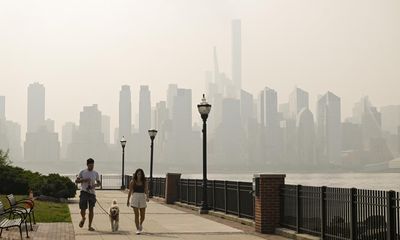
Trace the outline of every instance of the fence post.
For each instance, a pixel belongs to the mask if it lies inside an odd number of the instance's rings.
[[[214,179],[212,183],[213,193],[213,210],[215,210],[215,202],[216,204],[215,197],[215,181]]]
[[[189,204],[189,179],[187,179],[187,187],[186,185],[187,189],[187,196],[186,200],[188,200],[186,202],[189,206],[190,202]]]
[[[100,189],[103,189],[103,176],[101,173],[100,178],[101,185],[100,183]]]
[[[195,184],[194,189],[194,196],[195,202],[194,200],[194,205],[197,206],[197,179],[195,179],[195,183],[194,186]],[[203,185],[202,187],[204,187]]]
[[[225,209],[225,213],[226,215],[228,211],[227,208],[227,181],[224,181],[224,201]]]
[[[355,188],[351,188],[350,191],[350,232],[350,239],[352,240],[356,240],[357,238],[357,189]]]
[[[181,202],[181,195],[180,197],[181,192],[178,188],[178,184],[180,189],[181,187],[181,174],[175,173],[168,173],[166,174],[165,183],[165,187],[164,191],[165,197],[165,202],[168,204],[172,204],[179,199],[180,199]]]
[[[281,208],[284,206],[281,206],[281,197],[280,192],[285,183],[285,174],[261,174],[259,175],[254,175],[255,181],[255,213],[254,211],[255,217],[255,228],[256,232],[271,234],[275,233],[275,230],[280,227],[281,219]]]
[[[300,233],[300,227],[301,211],[300,194],[301,185],[297,185],[296,188],[296,232],[299,233]]]
[[[238,180],[237,185],[237,214],[239,218],[241,217],[240,210],[240,183]]]
[[[395,240],[396,238],[396,218],[395,199],[395,192],[393,191],[389,191],[386,193],[387,199],[387,214],[388,218],[387,231],[387,239],[390,240]]]
[[[326,186],[322,186],[320,190],[320,209],[321,227],[321,239],[324,239],[325,235],[326,221]]]

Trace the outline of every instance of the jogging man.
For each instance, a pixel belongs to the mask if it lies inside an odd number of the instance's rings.
[[[89,222],[88,231],[94,231],[96,230],[92,227],[92,223],[94,215],[94,209],[96,201],[95,187],[101,186],[101,181],[100,183],[99,174],[94,170],[94,161],[91,157],[87,161],[87,169],[82,170],[79,174],[75,182],[81,184],[80,199],[79,205],[81,212],[81,216],[82,218],[79,224],[79,226],[81,229],[84,225],[86,218],[86,209],[89,208]]]

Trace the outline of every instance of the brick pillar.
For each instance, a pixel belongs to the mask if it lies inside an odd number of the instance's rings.
[[[281,202],[280,193],[281,189],[285,182],[286,175],[282,174],[261,174],[259,175],[254,175],[254,177],[259,183],[259,188],[258,193],[255,198],[255,231],[262,233],[268,233],[270,234],[275,232],[275,229],[279,227],[281,214]]]
[[[173,204],[178,198],[179,197],[178,194],[179,193],[178,184],[180,180],[181,174],[179,173],[167,173],[166,177],[165,196],[165,202],[168,204]]]

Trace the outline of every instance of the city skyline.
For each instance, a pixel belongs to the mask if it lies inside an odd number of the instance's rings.
[[[213,47],[217,47],[220,72],[226,72],[229,78],[232,72],[231,19],[241,19],[241,68],[241,83],[244,90],[254,95],[266,85],[278,92],[278,103],[284,103],[295,85],[310,92],[310,102],[315,102],[320,94],[331,91],[342,98],[342,120],[352,113],[352,104],[367,94],[377,107],[400,103],[400,97],[397,93],[399,74],[397,70],[400,53],[399,45],[400,33],[395,23],[399,17],[393,9],[400,9],[399,2],[389,1],[379,5],[372,1],[355,1],[347,4],[345,9],[339,2],[317,3],[313,9],[306,9],[302,3],[293,3],[292,9],[285,8],[279,1],[260,1],[253,4],[206,1],[192,5],[177,1],[170,5],[177,7],[162,9],[157,7],[160,2],[154,1],[137,5],[125,0],[110,6],[100,2],[93,10],[91,1],[84,3],[72,1],[64,6],[65,12],[50,1],[28,4],[23,1],[0,2],[0,30],[5,33],[0,43],[0,80],[3,85],[0,94],[6,96],[7,118],[21,124],[23,133],[26,129],[26,87],[36,81],[45,85],[47,90],[46,112],[55,122],[56,131],[60,133],[63,123],[69,121],[78,122],[78,114],[82,106],[97,103],[104,113],[112,118],[110,124],[112,129],[118,124],[118,90],[123,85],[130,85],[132,90],[133,120],[138,111],[139,89],[141,85],[149,85],[153,104],[164,98],[169,83],[176,83],[181,87],[193,89],[193,102],[199,101],[202,93],[206,92],[204,84],[204,70],[213,69],[212,55]],[[30,15],[29,6],[35,7],[37,18]],[[310,110],[315,113],[315,106],[310,105]],[[292,11],[298,7],[303,11]],[[67,18],[73,12],[74,18]],[[207,13],[209,18],[201,18]],[[120,18],[111,18],[117,14]]]

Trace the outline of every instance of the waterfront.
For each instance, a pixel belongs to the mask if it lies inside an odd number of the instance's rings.
[[[334,187],[349,188],[353,187],[362,189],[381,190],[394,190],[400,193],[400,173],[288,173],[286,176],[286,184],[299,184],[307,186],[323,186]],[[207,179],[214,180],[247,181],[245,182],[252,181],[253,175],[251,174],[209,174]],[[202,178],[202,174],[183,174],[181,178]]]

